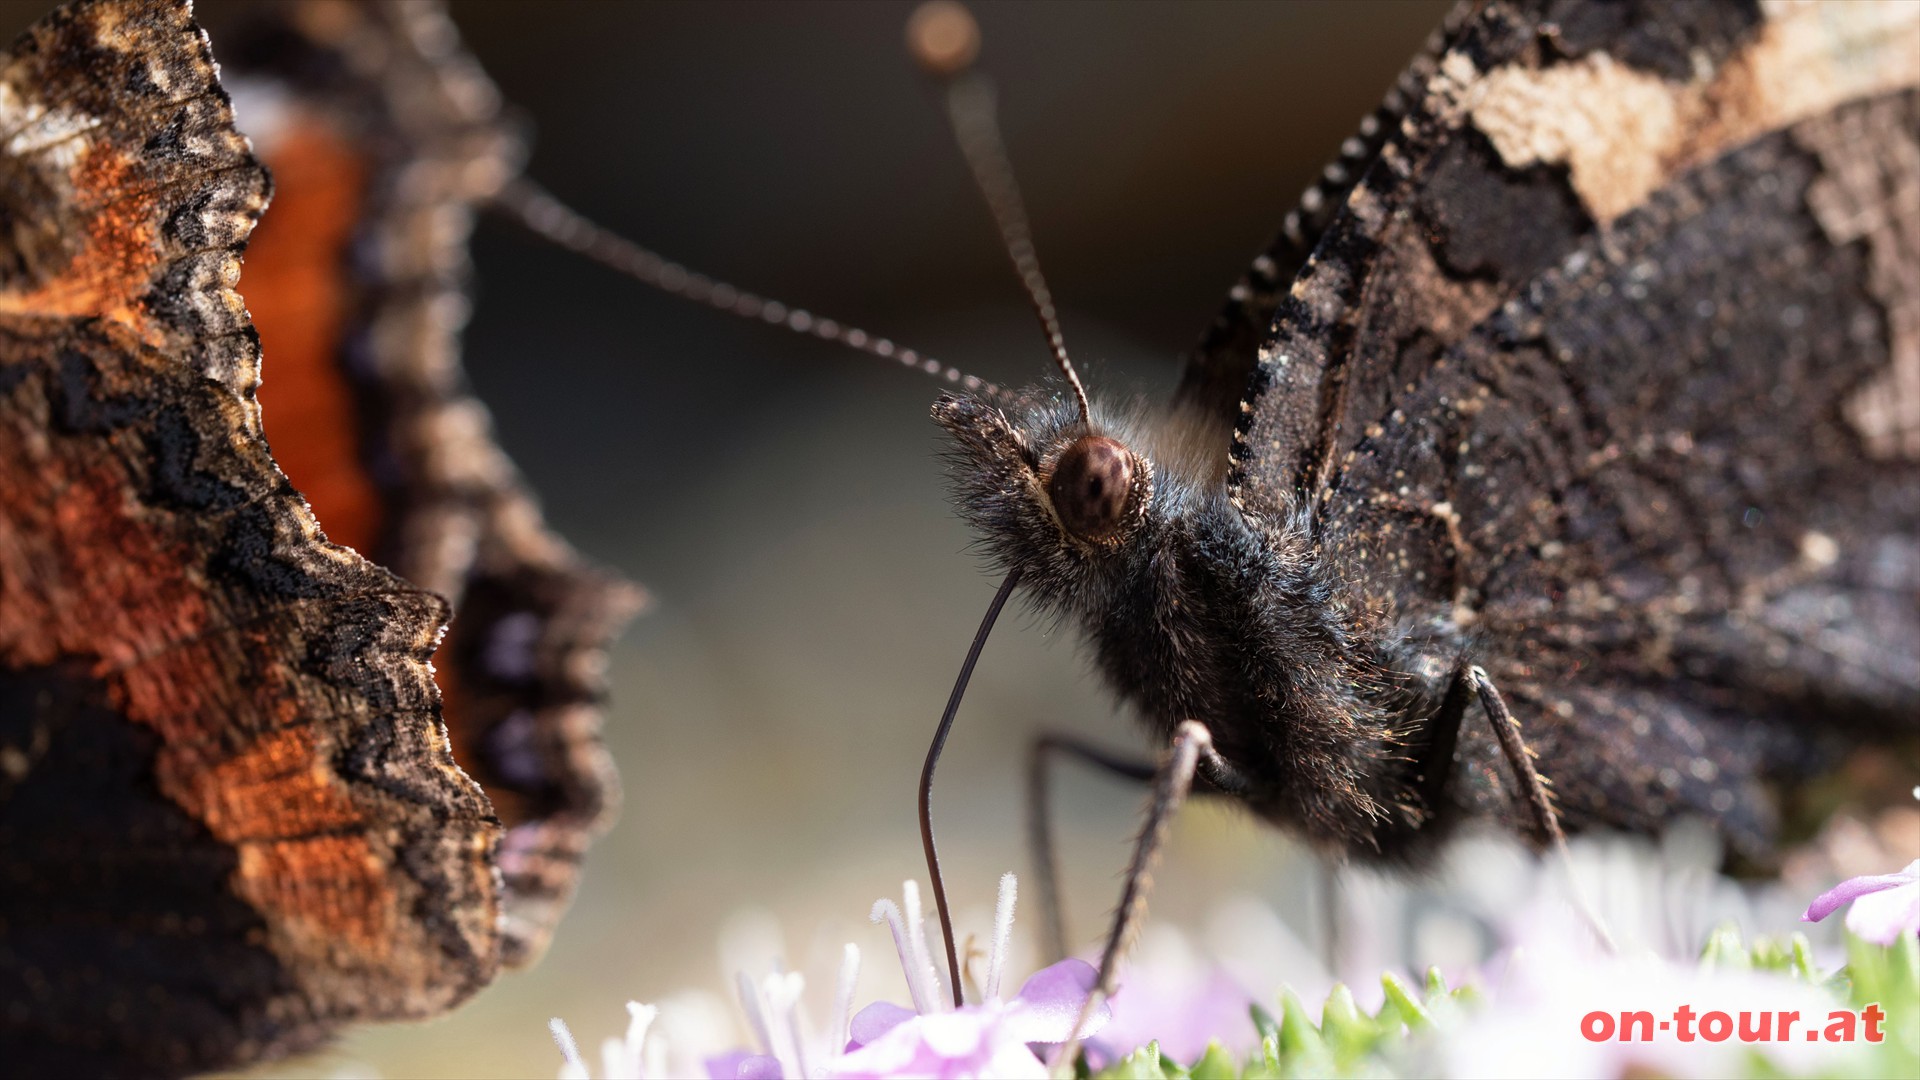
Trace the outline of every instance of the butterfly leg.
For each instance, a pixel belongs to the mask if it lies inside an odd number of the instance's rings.
[[[1337,977],[1342,968],[1344,945],[1347,935],[1341,915],[1342,870],[1343,862],[1338,855],[1324,854],[1319,857],[1318,891],[1322,915],[1322,960],[1328,973]]]
[[[1126,872],[1120,901],[1102,953],[1095,984],[1073,1029],[1077,1035],[1099,1003],[1111,995],[1118,962],[1142,923],[1151,882],[1151,873],[1166,840],[1174,816],[1193,788],[1196,777],[1227,795],[1243,792],[1249,787],[1243,777],[1214,750],[1211,735],[1204,724],[1188,719],[1177,726],[1169,751],[1154,773],[1147,815]],[[1066,1041],[1055,1064],[1063,1066],[1072,1061],[1080,1043],[1077,1037]]]
[[[1027,816],[1028,842],[1042,916],[1043,952],[1050,962],[1065,958],[1067,939],[1061,895],[1058,882],[1058,864],[1051,811],[1054,761],[1061,756],[1073,758],[1125,779],[1143,783],[1153,781],[1157,768],[1152,762],[1118,755],[1069,734],[1049,732],[1040,734],[1030,745],[1028,760]]]
[[[1533,759],[1522,739],[1519,726],[1485,671],[1475,665],[1467,667],[1461,676],[1481,703],[1505,758],[1516,779],[1541,841],[1563,851],[1566,847],[1566,840],[1544,782],[1533,765]]]
[[[1461,677],[1480,701],[1508,763],[1516,777],[1540,838],[1554,849],[1567,875],[1568,887],[1575,906],[1603,948],[1611,952],[1615,946],[1605,924],[1584,894],[1574,870],[1566,839],[1544,782],[1533,765],[1532,755],[1523,742],[1518,724],[1484,670],[1475,665],[1466,667]]]

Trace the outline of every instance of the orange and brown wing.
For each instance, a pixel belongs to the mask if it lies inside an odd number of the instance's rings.
[[[0,1060],[28,1075],[81,1065],[109,1073],[177,1074],[271,1058],[311,1045],[348,1020],[430,1015],[462,999],[490,980],[498,961],[497,820],[450,754],[429,662],[444,627],[446,604],[326,539],[261,439],[252,392],[258,349],[233,284],[239,250],[265,202],[266,179],[236,134],[203,37],[180,1],[104,0],[63,7],[22,37],[0,81],[0,193],[17,228],[0,239],[0,836]]]
[[[508,829],[500,852],[505,888],[504,963],[522,965],[538,957],[575,891],[581,857],[616,808],[618,778],[600,735],[606,648],[640,604],[639,590],[586,562],[547,526],[517,471],[493,437],[487,412],[468,386],[459,355],[470,268],[468,245],[472,213],[516,170],[520,154],[491,83],[464,50],[443,10],[426,2],[342,5],[318,2],[274,6],[221,42],[241,122],[276,178],[275,208],[248,249],[245,291],[273,362],[261,391],[267,433],[278,458],[334,540],[356,548],[454,604],[450,637],[436,659],[455,756],[483,784]]]
[[[258,381],[258,343],[234,286],[241,248],[266,201],[267,180],[234,127],[205,39],[191,21],[186,4],[74,3],[56,10],[17,40],[0,79],[0,208],[10,228],[0,255],[0,312],[104,318],[128,327],[145,345],[160,348],[227,387],[243,403],[248,430],[258,431],[252,396]]]

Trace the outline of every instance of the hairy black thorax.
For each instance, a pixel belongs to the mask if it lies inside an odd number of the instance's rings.
[[[1036,401],[1024,412],[1002,411],[967,399],[949,398],[934,413],[960,442],[953,456],[958,506],[998,566],[1020,572],[1038,609],[1080,627],[1106,684],[1163,740],[1183,719],[1205,717],[1221,755],[1257,783],[1244,797],[1251,810],[1320,846],[1362,855],[1404,856],[1404,834],[1432,821],[1441,808],[1420,801],[1420,722],[1438,708],[1453,671],[1442,657],[1458,652],[1461,635],[1452,627],[1399,628],[1382,612],[1363,605],[1312,543],[1306,509],[1257,520],[1233,508],[1216,476],[1195,475],[1187,463],[1150,461],[1154,484],[1140,521],[1122,542],[1106,546],[1075,542],[1040,497],[1047,462],[1085,430],[1065,399]],[[1176,435],[1146,430],[1146,424],[1179,425],[1180,417],[1095,413],[1095,431],[1133,445],[1166,444]]]

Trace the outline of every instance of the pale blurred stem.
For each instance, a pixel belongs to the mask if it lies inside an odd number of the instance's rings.
[[[1337,980],[1340,976],[1342,955],[1344,948],[1344,936],[1340,912],[1341,886],[1341,863],[1338,856],[1326,855],[1321,857],[1319,881],[1323,919],[1323,951],[1328,973]]]
[[[1062,895],[1059,885],[1059,866],[1052,821],[1052,762],[1057,754],[1071,757],[1122,778],[1141,783],[1152,782],[1157,769],[1153,763],[1113,754],[1069,734],[1049,732],[1039,735],[1030,746],[1028,765],[1028,841],[1037,883],[1042,920],[1043,948],[1047,963],[1066,958],[1067,942]]]

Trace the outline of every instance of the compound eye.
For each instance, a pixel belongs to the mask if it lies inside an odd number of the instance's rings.
[[[1047,487],[1058,520],[1077,538],[1094,542],[1105,541],[1120,529],[1127,515],[1137,469],[1134,456],[1124,444],[1108,437],[1088,435],[1077,440],[1059,457]]]

